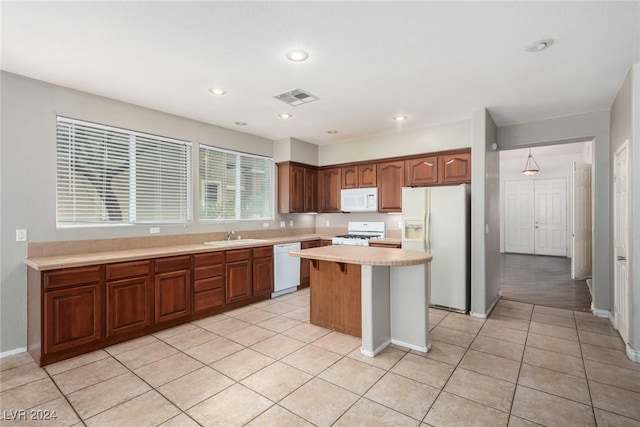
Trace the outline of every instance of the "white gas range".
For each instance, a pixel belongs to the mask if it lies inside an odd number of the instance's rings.
[[[348,222],[348,234],[344,235],[336,236],[332,238],[332,245],[346,245],[369,246],[369,238],[385,238],[385,222]]]

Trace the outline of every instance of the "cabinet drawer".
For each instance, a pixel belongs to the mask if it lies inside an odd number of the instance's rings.
[[[187,270],[191,268],[191,258],[190,254],[185,256],[172,257],[156,259],[155,262],[155,269],[156,273],[159,273],[171,271]]]
[[[199,254],[194,255],[194,267],[199,267],[208,266],[216,264],[224,264],[224,251],[220,251],[218,252]]]
[[[253,248],[252,251],[253,258],[261,258],[273,256],[273,246],[267,246],[265,247]]]
[[[106,265],[106,276],[107,280],[113,280],[126,278],[140,276],[148,276],[151,272],[151,262],[148,260],[144,261],[137,261]]]
[[[239,250],[234,250],[226,251],[226,261],[227,263],[244,260],[249,260],[251,257],[251,249],[237,249]]]
[[[224,301],[224,288],[215,289],[194,294],[194,312],[196,312],[210,308],[217,307],[223,305]]]
[[[46,289],[51,289],[88,284],[99,283],[101,279],[101,266],[91,266],[87,267],[71,268],[44,273],[44,285]]]
[[[199,267],[194,269],[194,280],[203,279],[218,276],[223,276],[224,267],[222,263],[218,265],[213,265],[205,267]]]
[[[224,281],[222,276],[217,276],[219,277],[214,277],[205,279],[195,280],[194,283],[194,292],[200,292],[218,288],[222,288],[224,285]]]
[[[321,245],[320,240],[312,240],[314,241],[309,241],[301,242],[301,249],[315,248],[320,246]]]

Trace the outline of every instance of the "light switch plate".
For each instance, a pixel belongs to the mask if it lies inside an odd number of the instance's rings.
[[[150,234],[159,234],[160,232],[160,227],[151,227],[149,231],[150,231]]]
[[[280,226],[281,228],[285,228],[286,226],[286,222],[284,221],[280,221]]]
[[[265,222],[264,224],[263,222],[263,228],[267,228],[269,227],[269,223]]]
[[[330,226],[330,221],[328,220],[325,221],[325,226],[328,227]]]
[[[25,229],[17,229],[16,232],[16,241],[20,242],[23,241],[27,241],[27,230]]]
[[[289,221],[289,226],[292,227],[294,226],[294,221],[292,220]]]

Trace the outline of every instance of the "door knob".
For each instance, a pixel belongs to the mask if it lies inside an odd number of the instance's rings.
[[[626,261],[626,257],[622,256],[617,256],[617,260],[620,261]]]

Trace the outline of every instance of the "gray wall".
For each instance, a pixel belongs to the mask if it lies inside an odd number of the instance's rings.
[[[640,114],[640,89],[639,82],[640,65],[635,65],[628,73],[617,95],[610,112],[610,139],[611,143],[610,152],[612,166],[615,152],[622,146],[625,141],[629,141],[629,164],[628,215],[630,228],[629,233],[629,244],[627,257],[628,263],[629,296],[630,306],[628,323],[630,347],[640,352],[640,280],[636,277],[640,267],[640,256],[636,255],[636,248],[640,247],[640,242],[638,238],[640,234],[640,217],[637,213],[640,206],[640,187],[637,178],[640,167],[640,144],[638,132],[638,114]],[[614,253],[612,250],[611,255],[612,265],[611,272],[612,276],[610,294],[613,302],[614,292],[614,272],[615,260],[613,260]],[[613,230],[614,214],[613,203],[610,208],[611,222],[611,235],[614,236]],[[613,194],[613,175],[611,185],[611,194]]]
[[[318,146],[318,162],[320,166],[399,156],[425,153],[460,148],[471,147],[471,120],[466,120],[430,127],[407,130],[401,130],[397,132]]]
[[[1,110],[1,159],[0,232],[2,236],[0,250],[0,353],[26,346],[26,268],[23,263],[26,247],[25,242],[15,242],[15,229],[27,228],[29,241],[34,242],[142,236],[149,236],[149,226],[119,226],[104,228],[56,229],[55,217],[56,195],[56,114],[159,135],[193,141],[193,184],[197,186],[197,143],[201,142],[219,147],[266,156],[273,156],[273,141],[86,93],[81,92],[8,73],[1,72],[2,99]],[[194,192],[194,223],[187,225],[161,226],[161,234],[203,233],[226,230],[231,224],[198,224],[198,194]],[[276,215],[273,221],[266,222],[270,228],[279,227],[279,220],[294,220],[294,227],[314,227],[314,217],[309,215]],[[232,223],[236,230],[264,229],[263,222]]]
[[[288,137],[274,141],[274,153],[273,157],[275,162],[294,161],[311,165],[318,165],[318,146],[295,138]]]
[[[531,146],[592,140],[593,166],[592,186],[594,211],[592,220],[593,224],[593,304],[596,309],[611,311],[610,285],[611,281],[610,256],[611,250],[610,213],[611,199],[610,195],[611,171],[611,162],[609,138],[609,110],[603,110],[576,115],[507,126],[498,128],[497,138],[500,149],[519,148]]]
[[[499,279],[499,239],[500,235],[499,224],[499,157],[498,152],[492,150],[492,145],[496,140],[497,131],[496,126],[487,110],[483,108],[473,112],[472,121],[472,174],[471,197],[471,311],[473,315],[483,317],[487,315],[499,297],[500,284]]]

